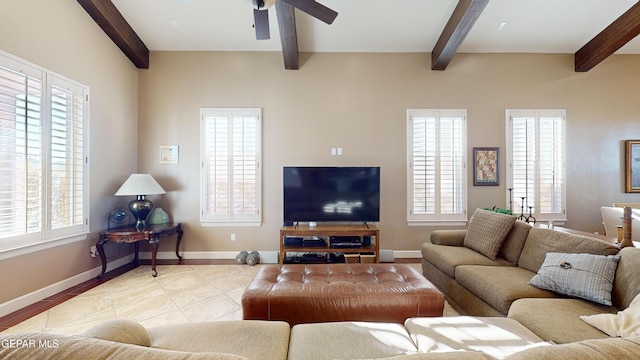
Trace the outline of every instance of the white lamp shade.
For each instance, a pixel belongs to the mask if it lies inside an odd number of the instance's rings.
[[[150,174],[131,174],[114,195],[117,196],[131,196],[146,195],[165,194],[166,192]]]

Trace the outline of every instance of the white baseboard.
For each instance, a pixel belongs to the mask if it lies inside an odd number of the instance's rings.
[[[217,260],[229,260],[234,259],[239,253],[239,251],[215,251],[211,252],[184,252],[180,255],[185,259],[204,259],[208,260],[212,259]],[[260,255],[260,263],[278,263],[278,251],[259,251]],[[175,252],[167,251],[165,252],[158,252],[156,255],[156,259],[169,260],[177,260]],[[151,252],[139,252],[139,258],[147,260],[151,259]]]
[[[211,252],[182,252],[183,259],[213,259],[218,260],[222,259],[226,260],[233,259],[238,255],[239,251],[215,251]],[[381,262],[393,262],[395,258],[421,258],[421,252],[418,250],[381,250],[380,258]],[[279,251],[260,251],[260,263],[278,263]],[[157,259],[168,260],[176,260],[175,252],[166,251],[164,252],[158,252],[156,256]],[[151,252],[140,252],[139,255],[140,259],[151,260]]]
[[[393,250],[380,250],[380,262],[389,263],[394,262],[395,258],[395,255]]]
[[[417,258],[421,258],[422,256],[421,251],[419,250],[395,250],[394,253],[395,258],[412,258],[410,259]]]
[[[63,280],[32,292],[0,304],[0,317],[5,316],[14,312],[22,309],[46,298],[52,296],[98,276],[102,270],[101,264],[100,266]],[[107,270],[112,270],[125,265],[133,261],[133,254],[107,263]]]

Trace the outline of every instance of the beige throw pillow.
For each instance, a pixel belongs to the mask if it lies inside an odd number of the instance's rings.
[[[476,209],[470,221],[464,241],[463,246],[474,250],[493,260],[495,260],[500,249],[503,243],[516,220],[515,216],[480,209]]]
[[[612,337],[619,337],[636,336],[640,335],[640,294],[638,294],[631,303],[628,308],[615,314],[601,314],[586,316],[587,315],[579,316],[583,321]]]

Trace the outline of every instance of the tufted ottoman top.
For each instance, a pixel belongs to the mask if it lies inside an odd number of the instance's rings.
[[[444,305],[444,296],[413,267],[403,264],[320,264],[296,265],[266,265],[261,268],[246,289],[242,297],[243,319],[280,320],[287,321],[292,326],[299,323],[339,321],[381,321],[403,323],[408,317],[427,316],[441,316]]]

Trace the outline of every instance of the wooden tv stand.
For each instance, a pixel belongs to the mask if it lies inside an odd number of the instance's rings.
[[[282,227],[280,231],[280,241],[279,262],[283,265],[287,252],[312,253],[375,253],[375,262],[379,264],[380,258],[380,253],[379,249],[380,243],[379,229],[372,225],[367,226],[363,225],[319,225],[312,227],[307,225],[289,226]],[[326,246],[317,247],[301,246],[284,246],[284,237],[308,237],[311,236],[324,236],[328,237],[335,236],[372,236],[371,245],[362,245],[361,247],[345,248],[332,248],[328,242]]]

